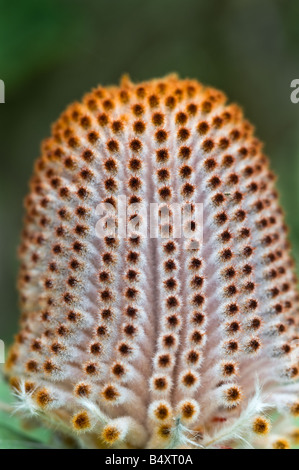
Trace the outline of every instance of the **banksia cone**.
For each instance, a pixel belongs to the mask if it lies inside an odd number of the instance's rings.
[[[52,136],[43,143],[41,157],[37,160],[26,204],[26,215],[20,254],[21,331],[17,336],[6,365],[7,374],[20,401],[18,409],[38,416],[51,426],[76,437],[79,445],[87,447],[214,448],[245,446],[279,448],[288,448],[297,431],[292,430],[292,416],[299,416],[298,385],[298,296],[282,211],[278,205],[273,173],[250,124],[245,120],[239,107],[227,103],[223,93],[190,80],[179,80],[176,75],[135,85],[124,77],[119,87],[97,88],[65,111],[53,127]],[[99,218],[97,207],[101,201],[116,207],[119,194],[127,196],[129,221],[135,217],[135,203],[159,203],[158,221],[159,236],[155,238],[138,234],[98,237],[96,229]],[[172,219],[162,223],[162,208],[172,208],[173,203],[191,207],[189,218],[191,237],[174,237]],[[203,243],[194,243],[192,232],[196,233],[195,203],[203,203]],[[116,217],[112,210],[106,221]],[[161,236],[166,227],[169,237]]]

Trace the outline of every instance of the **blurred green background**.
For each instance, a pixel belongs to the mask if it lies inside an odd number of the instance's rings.
[[[17,327],[18,305],[15,283],[17,268],[16,250],[22,223],[22,200],[25,195],[34,160],[38,156],[40,141],[49,134],[50,125],[69,102],[79,98],[94,85],[116,83],[124,72],[129,73],[134,81],[160,76],[176,70],[182,77],[191,77],[224,90],[231,100],[239,102],[243,107],[248,118],[255,124],[258,136],[266,143],[266,150],[279,177],[278,185],[290,228],[295,256],[299,262],[299,219],[297,214],[299,198],[299,106],[290,102],[290,82],[299,76],[299,2],[294,0],[71,0],[0,0],[0,77],[6,84],[6,104],[0,104],[0,147],[1,155],[0,196],[0,286],[0,337],[9,343]]]

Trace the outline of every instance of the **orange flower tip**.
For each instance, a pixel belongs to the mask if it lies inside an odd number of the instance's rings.
[[[246,353],[251,354],[253,355],[258,353],[259,352],[260,352],[262,346],[261,342],[259,338],[252,338],[247,342],[246,342],[244,346],[244,351],[245,349]]]
[[[46,388],[42,388],[42,389],[36,392],[36,394],[35,399],[37,404],[42,408],[46,408],[53,400],[50,393]]]
[[[230,384],[226,385],[221,386],[217,392],[219,397],[219,400],[220,404],[227,408],[233,408],[237,406],[241,403],[243,397],[242,396],[242,391],[240,387],[236,385]]]
[[[156,433],[159,438],[163,440],[168,440],[172,437],[171,436],[173,430],[170,424],[162,424],[157,428]]]
[[[9,379],[9,383],[12,389],[16,391],[19,391],[20,389],[20,380],[16,377],[10,377]]]
[[[200,407],[197,401],[193,399],[184,399],[178,403],[177,407],[176,407],[178,415],[181,418],[182,422],[187,423],[189,424],[194,422],[198,419],[200,412]]]
[[[85,411],[81,411],[79,412],[73,416],[72,420],[72,424],[73,428],[76,432],[85,432],[91,429],[91,423],[90,418],[87,412]]]
[[[120,431],[116,426],[112,425],[106,425],[101,434],[101,437],[104,442],[109,445],[111,445],[113,444],[120,439],[120,435],[121,435]]]
[[[262,416],[258,416],[253,420],[252,427],[253,432],[258,435],[265,435],[269,433],[270,429],[270,421],[264,417]]]
[[[225,361],[218,366],[219,372],[223,378],[229,378],[234,376],[238,374],[238,365],[236,362],[232,361]]]
[[[299,443],[299,428],[294,429],[290,434],[290,437],[292,441],[295,445],[298,445]]]
[[[112,384],[105,386],[102,390],[101,395],[105,403],[115,404],[119,402],[121,398],[120,392],[116,386]]]
[[[151,380],[150,387],[152,391],[159,394],[160,395],[166,394],[170,389],[172,384],[170,377],[166,375],[156,375],[151,378]]]
[[[74,391],[75,396],[76,396],[79,398],[88,398],[91,392],[91,386],[88,384],[84,383],[80,383],[75,386]]]
[[[160,400],[161,401],[156,401],[152,402],[149,408],[148,414],[150,418],[151,419],[155,421],[165,421],[169,419],[172,415],[172,409],[170,404],[166,401]]]
[[[200,376],[196,371],[192,370],[188,370],[181,373],[179,379],[180,388],[183,390],[196,390],[200,385]]]
[[[291,415],[295,417],[296,418],[298,418],[299,416],[299,401],[294,403],[290,406],[290,411]]]
[[[285,449],[289,449],[291,448],[290,444],[288,440],[283,438],[282,438],[275,440],[272,444],[272,448],[275,449],[281,450]]]

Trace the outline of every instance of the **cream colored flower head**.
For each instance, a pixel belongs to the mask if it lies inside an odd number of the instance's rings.
[[[256,447],[281,447],[276,443],[288,441],[292,428],[291,415],[298,414],[298,297],[283,217],[267,158],[238,106],[226,103],[225,94],[194,81],[169,77],[136,84],[124,77],[119,87],[99,87],[68,108],[53,126],[51,138],[45,140],[30,183],[30,192],[25,201],[26,215],[20,250],[21,264],[19,282],[22,315],[20,331],[11,350],[6,370],[26,412],[39,415],[47,423],[72,435],[85,447],[239,447],[246,443]],[[166,225],[169,237],[162,237],[165,224],[158,211],[158,227],[162,235],[153,237],[135,234],[99,237],[96,231],[99,204],[105,202],[116,208],[119,195],[126,196],[129,221],[135,217],[135,203],[158,204],[160,210],[168,207],[170,216]],[[189,225],[195,234],[199,224],[192,207],[200,203],[203,209],[201,242],[191,247],[192,238],[174,237],[172,205],[190,206]],[[270,422],[274,410],[286,420],[283,426]]]

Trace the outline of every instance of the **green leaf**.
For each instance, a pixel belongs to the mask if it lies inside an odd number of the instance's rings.
[[[24,440],[4,439],[0,439],[0,449],[39,449],[44,448],[44,449],[48,448],[47,446],[43,446],[43,445],[28,441],[28,442]]]

